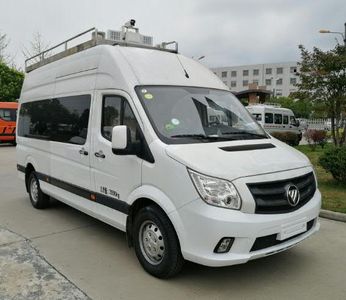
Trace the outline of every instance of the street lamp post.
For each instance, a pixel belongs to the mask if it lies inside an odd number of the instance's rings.
[[[332,31],[323,29],[319,30],[320,33],[324,33],[337,34],[341,35],[343,39],[344,44],[346,47],[346,23],[344,23],[344,33],[340,32]]]

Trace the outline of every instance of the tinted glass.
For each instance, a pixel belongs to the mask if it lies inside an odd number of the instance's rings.
[[[265,123],[267,123],[272,124],[273,122],[273,114],[271,113],[266,113],[265,116]]]
[[[102,122],[101,130],[103,135],[106,139],[111,140],[113,127],[119,125],[126,125],[130,130],[132,143],[140,142],[139,129],[137,121],[127,101],[123,98],[119,96],[106,96],[103,103]]]
[[[0,119],[4,120],[5,121],[11,121],[15,122],[16,120],[16,110],[14,109],[1,109],[0,107]]]
[[[262,116],[263,115],[254,113],[251,115],[253,115],[256,121],[262,121]]]
[[[282,124],[282,115],[280,114],[275,114],[274,117],[275,124]]]
[[[129,128],[131,133],[131,137],[132,143],[136,143],[140,141],[138,126],[137,121],[129,105],[125,100],[124,102],[124,106],[123,121],[123,125],[125,125]]]
[[[112,133],[112,129],[114,126],[121,125],[120,115],[122,102],[122,98],[117,96],[106,96],[104,99],[103,105],[102,116],[102,123],[101,130],[102,134],[106,139],[111,140]]]
[[[283,117],[283,124],[288,124],[288,117],[289,116],[285,115]]]
[[[85,143],[87,136],[91,97],[88,95],[83,95],[79,96],[75,96],[58,98],[47,100],[43,100],[25,103],[21,105],[18,129],[18,135],[26,137],[35,138],[66,143],[79,144],[81,145]]]
[[[136,88],[137,94],[143,105],[158,136],[166,143],[183,143],[208,142],[220,140],[230,140],[267,138],[264,131],[253,119],[249,113],[236,97],[229,91],[204,88],[168,86],[145,86]]]
[[[295,125],[296,125],[297,121],[296,123],[296,120],[294,116],[290,116],[290,124]]]

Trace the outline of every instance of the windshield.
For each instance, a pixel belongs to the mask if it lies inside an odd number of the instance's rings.
[[[11,121],[15,122],[16,120],[16,109],[4,109],[0,108],[0,119],[2,119],[6,121]]]
[[[266,138],[267,136],[262,128],[258,125],[240,102],[231,92],[220,90],[204,88],[169,86],[140,86],[135,89],[145,109],[154,128],[160,139],[169,144],[174,143],[181,143],[206,142]]]

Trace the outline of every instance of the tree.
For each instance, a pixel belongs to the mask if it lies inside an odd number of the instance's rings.
[[[15,101],[19,98],[21,89],[23,82],[24,78],[24,74],[17,70],[8,66],[3,62],[0,62],[0,101],[10,102]]]
[[[288,97],[274,97],[276,98],[271,98],[271,102],[275,103],[280,104],[281,107],[287,108],[292,110],[297,118],[309,118],[311,114],[312,106],[311,102],[306,100],[307,99],[303,99]]]
[[[312,101],[314,105],[319,105],[323,104],[328,115],[331,119],[332,135],[333,141],[336,146],[340,146],[345,144],[346,132],[346,47],[338,44],[334,49],[327,51],[323,51],[315,47],[312,51],[308,51],[304,46],[300,45],[301,56],[300,71],[299,76],[301,81],[298,85],[299,91]]]
[[[6,53],[6,48],[8,47],[9,41],[6,34],[2,34],[0,31],[0,63],[7,63],[9,58],[9,57]]]
[[[45,51],[50,47],[48,43],[44,40],[43,36],[38,32],[33,33],[33,38],[30,44],[29,48],[25,47],[24,48],[22,52],[25,58],[26,59],[27,59]],[[35,59],[31,60],[31,63],[35,63],[38,62],[46,56],[50,54],[48,51],[43,57],[36,57]]]

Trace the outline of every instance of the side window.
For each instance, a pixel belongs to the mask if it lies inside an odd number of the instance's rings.
[[[273,114],[271,113],[265,113],[265,123],[267,123],[272,124],[273,122]]]
[[[275,114],[274,117],[274,123],[277,124],[282,124],[282,115],[280,114]]]
[[[283,115],[283,124],[288,124],[288,116],[287,115]]]
[[[77,96],[63,97],[59,98],[22,103],[19,115],[18,134],[25,137],[34,138],[81,145],[85,144],[87,136],[91,99],[91,95],[81,95]]]
[[[113,127],[121,124],[121,119],[120,121],[121,116],[120,114],[121,112],[122,98],[117,96],[106,96],[103,101],[102,116],[102,123],[101,130],[102,136],[108,140],[111,140],[112,133],[112,129]]]
[[[296,120],[294,116],[290,116],[290,124],[295,125],[296,124]]]
[[[263,115],[254,113],[251,115],[253,115],[256,121],[262,121],[262,116]]]
[[[132,143],[136,143],[140,142],[140,139],[138,125],[137,121],[128,103],[124,100],[124,105],[123,120],[122,125],[126,125],[130,129],[131,135],[131,139]]]
[[[119,96],[106,96],[103,101],[102,116],[101,133],[107,140],[111,140],[113,127],[119,125],[126,125],[130,130],[132,143],[136,143],[140,142],[139,129],[137,121],[127,101],[123,98]]]

